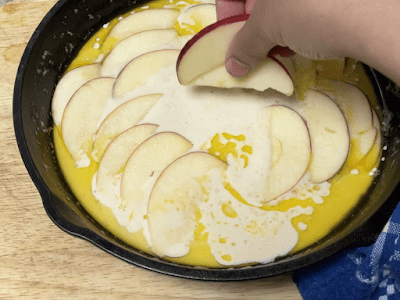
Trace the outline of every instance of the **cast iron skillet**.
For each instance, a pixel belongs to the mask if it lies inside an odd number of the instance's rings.
[[[116,0],[60,0],[45,17],[35,31],[22,57],[16,78],[13,103],[15,132],[21,156],[32,179],[40,193],[47,213],[54,223],[69,234],[88,240],[100,248],[134,265],[162,273],[186,278],[219,281],[252,279],[282,274],[311,264],[329,256],[347,247],[354,246],[368,245],[375,241],[396,205],[400,194],[398,169],[400,164],[400,131],[397,99],[389,90],[394,84],[374,70],[366,67],[368,73],[375,86],[376,92],[383,108],[383,142],[387,149],[383,154],[386,159],[380,166],[380,175],[376,177],[373,184],[359,205],[345,221],[322,240],[297,254],[281,258],[270,264],[242,268],[212,269],[193,267],[172,263],[150,256],[127,245],[102,228],[80,205],[66,183],[56,160],[52,137],[51,99],[56,85],[68,65],[88,38],[103,25],[118,15],[139,5],[143,5],[146,1]]]

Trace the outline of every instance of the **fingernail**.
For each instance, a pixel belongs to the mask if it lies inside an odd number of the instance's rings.
[[[226,62],[226,67],[229,73],[233,76],[238,77],[242,77],[246,75],[250,72],[251,68],[250,66],[239,61],[234,57],[230,57]]]

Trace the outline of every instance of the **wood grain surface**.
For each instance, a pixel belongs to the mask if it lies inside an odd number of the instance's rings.
[[[12,116],[12,98],[15,77],[20,59],[28,40],[43,17],[57,1],[54,0],[15,0],[0,7],[0,195],[0,299],[162,299],[302,299],[290,275],[276,277],[260,280],[220,283],[195,281],[165,276],[130,265],[104,252],[86,241],[68,235],[55,226],[48,217],[42,205],[41,198],[30,178],[22,162],[14,136]]]

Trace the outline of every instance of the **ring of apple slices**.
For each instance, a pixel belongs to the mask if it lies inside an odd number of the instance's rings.
[[[263,209],[275,199],[294,189],[298,183],[308,179],[307,170],[313,183],[326,181],[338,172],[347,158],[351,137],[358,141],[360,151],[364,156],[375,145],[381,142],[379,120],[366,98],[354,100],[353,113],[344,99],[363,94],[342,83],[331,83],[344,88],[343,92],[332,95],[328,91],[305,91],[304,101],[299,106],[288,104],[279,93],[262,93],[263,97],[272,95],[277,98],[256,110],[260,115],[261,137],[246,136],[247,140],[238,146],[256,149],[256,139],[267,141],[270,151],[260,151],[268,163],[258,163],[255,152],[247,152],[248,158],[256,167],[245,174],[257,174],[251,185],[237,187],[229,172],[234,163],[225,162],[208,153],[199,151],[200,147],[182,134],[173,130],[155,118],[172,92],[168,90],[161,101],[164,92],[157,83],[161,80],[169,86],[184,89],[187,94],[174,93],[174,95],[198,95],[203,91],[217,94],[216,89],[180,87],[178,80],[184,85],[201,85],[231,88],[249,88],[261,91],[272,88],[286,95],[292,95],[294,66],[290,57],[294,53],[286,48],[274,47],[260,67],[243,79],[232,78],[224,68],[225,54],[230,41],[247,19],[248,15],[236,16],[210,25],[189,41],[179,53],[183,41],[172,28],[178,17],[177,10],[165,9],[132,14],[112,29],[103,46],[105,55],[109,46],[118,42],[102,63],[78,68],[67,74],[61,81],[53,101],[56,125],[60,125],[65,143],[78,167],[88,166],[88,157],[99,163],[92,190],[96,198],[100,193],[110,197],[113,201],[101,203],[113,209],[121,209],[116,220],[130,232],[137,232],[142,229],[152,251],[159,256],[179,257],[187,254],[194,237],[196,226],[203,221],[199,215],[199,204],[211,194],[204,181],[211,178],[210,172],[217,173],[221,182],[230,185],[230,190],[224,185],[218,186],[240,205],[218,202],[223,209],[217,212],[234,219],[235,211],[256,210],[267,216],[270,212]],[[297,242],[297,233],[290,220],[290,211],[280,217],[285,226],[271,230],[268,234],[274,234],[286,226],[284,237],[290,236],[291,243],[284,241],[282,248],[273,246],[268,236],[260,247],[257,262],[267,262],[282,254],[279,250],[289,252]],[[211,252],[219,263],[227,265],[248,262],[234,258],[228,263],[218,249],[223,247],[216,232],[212,232],[208,229]],[[181,22],[192,22],[197,13],[215,10],[214,5],[195,5],[181,13]],[[164,19],[157,20],[152,28],[142,24],[133,31],[125,24],[147,23],[161,14]],[[74,93],[67,105],[66,96],[61,95],[69,86]],[[307,210],[298,210],[294,215],[311,214],[312,210],[309,206]],[[102,112],[108,100],[110,113],[106,117]],[[261,190],[259,198],[246,197]],[[270,255],[265,259],[265,250],[268,246]],[[236,192],[246,201],[241,201],[232,191]],[[240,134],[244,127],[233,131]],[[243,223],[246,231],[251,224]],[[245,250],[244,256],[254,252]],[[245,91],[249,96],[257,93]],[[163,104],[152,110],[159,102]],[[207,103],[211,108],[216,103]],[[211,118],[200,120],[205,123]],[[136,33],[137,28],[145,30]],[[217,119],[222,115],[219,109]],[[182,102],[190,100],[182,97]],[[221,129],[216,125],[215,132]],[[244,159],[237,155],[236,160]],[[237,115],[243,116],[243,110]]]

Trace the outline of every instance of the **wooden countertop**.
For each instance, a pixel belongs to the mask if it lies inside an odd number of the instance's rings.
[[[252,281],[219,283],[194,281],[165,276],[130,265],[108,254],[87,242],[69,235],[56,227],[48,217],[42,205],[41,198],[30,178],[21,159],[14,135],[12,115],[12,102],[14,82],[19,62],[25,47],[34,30],[45,15],[56,2],[55,0],[15,0],[0,7],[0,176],[0,299],[190,299],[272,299],[287,300],[302,299],[290,275]]]

